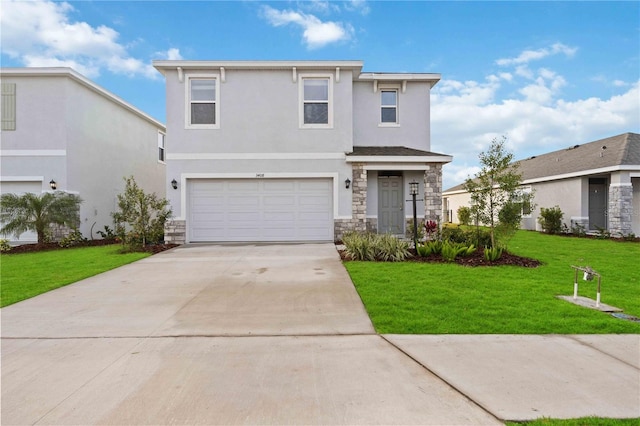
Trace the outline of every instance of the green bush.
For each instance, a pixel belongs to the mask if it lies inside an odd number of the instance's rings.
[[[556,207],[548,208],[540,207],[540,215],[538,218],[538,222],[541,226],[544,232],[551,234],[558,234],[562,232],[562,219],[564,215],[559,206],[554,206]]]
[[[59,246],[65,248],[81,245],[89,241],[82,234],[78,229],[74,229],[70,234],[60,240],[58,243]]]
[[[466,206],[462,206],[457,209],[457,216],[460,224],[465,225],[467,226],[471,224],[471,209]]]
[[[491,262],[498,260],[502,255],[503,249],[498,247],[493,247],[489,248],[485,248],[484,251],[484,255],[485,259]]]
[[[463,228],[457,227],[447,226],[442,228],[442,239],[446,241],[457,243],[467,243],[467,236],[466,232]]]
[[[7,239],[0,239],[0,252],[9,252],[11,249],[12,248]]]
[[[418,245],[417,250],[418,255],[422,257],[427,257],[433,255],[441,254],[443,244],[441,240],[435,240],[431,241],[427,241],[424,245]]]
[[[408,243],[400,240],[391,234],[382,234],[382,235],[367,233],[349,232],[344,235],[342,239],[347,254],[352,260],[363,261],[372,261],[376,260],[385,261],[401,261],[410,256],[409,247]]]
[[[374,243],[375,259],[383,261],[402,261],[411,256],[408,242],[402,241],[393,235],[387,234],[382,235],[376,235],[374,239]]]

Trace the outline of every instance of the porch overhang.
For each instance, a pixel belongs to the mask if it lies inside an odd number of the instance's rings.
[[[428,163],[440,163],[445,164],[451,162],[453,157],[448,155],[419,150],[400,146],[398,147],[354,147],[353,152],[346,154],[346,163],[365,163],[365,169],[372,170],[423,170],[427,169]]]

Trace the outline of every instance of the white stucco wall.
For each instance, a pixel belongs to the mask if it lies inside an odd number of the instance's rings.
[[[405,93],[398,89],[398,126],[393,127],[381,126],[380,121],[381,109],[380,90],[374,93],[372,81],[358,81],[353,84],[353,102],[354,146],[403,146],[426,151],[430,151],[430,84],[426,82],[407,82]]]
[[[115,209],[116,195],[124,189],[123,176],[134,175],[138,183],[148,192],[155,192],[163,198],[166,190],[165,165],[158,162],[157,135],[164,126],[142,117],[111,98],[90,82],[73,76],[67,69],[45,69],[39,74],[18,75],[21,71],[2,74],[2,81],[16,83],[16,131],[2,131],[0,146],[2,153],[0,173],[3,181],[14,181],[26,177],[41,177],[42,191],[50,190],[49,180],[56,180],[58,189],[78,194],[84,201],[81,206],[81,232],[89,239],[92,224],[94,231],[102,230],[105,225],[112,226],[111,214]]]
[[[335,67],[325,70],[299,71],[294,83],[291,69],[273,70],[248,70],[226,69],[224,82],[219,82],[219,98],[220,120],[218,129],[185,129],[186,94],[188,75],[206,75],[208,71],[185,72],[183,82],[179,81],[177,71],[168,70],[165,74],[167,97],[167,141],[168,165],[166,178],[168,191],[167,195],[173,208],[174,218],[183,218],[184,179],[199,177],[231,178],[235,176],[247,178],[283,176],[300,178],[318,176],[337,175],[337,193],[333,202],[337,209],[336,218],[351,218],[351,189],[346,189],[344,183],[347,178],[353,181],[351,166],[345,162],[345,153],[352,151],[352,71],[341,69],[339,81],[335,79]],[[333,128],[312,129],[300,128],[299,113],[299,85],[302,77],[310,75],[330,75],[333,80]],[[169,182],[174,179],[182,184],[177,190],[171,189]],[[209,73],[220,73],[217,68]]]

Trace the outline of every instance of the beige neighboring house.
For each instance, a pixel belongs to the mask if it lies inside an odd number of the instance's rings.
[[[519,162],[524,191],[534,191],[534,204],[538,207],[528,214],[523,215],[522,228],[532,230],[541,228],[537,222],[541,207],[549,208],[558,205],[564,214],[563,221],[568,227],[579,224],[589,231],[605,229],[613,234],[626,236],[630,234],[640,235],[640,135],[636,133],[625,133],[619,135],[521,160]],[[470,197],[461,184],[443,191],[444,208],[452,222],[458,223],[457,210],[460,206],[470,206]]]
[[[72,68],[0,68],[2,99],[0,111],[2,128],[0,135],[0,193],[42,193],[54,189],[79,195],[83,200],[80,209],[80,230],[86,238],[100,238],[96,233],[107,225],[113,228],[112,212],[116,209],[116,196],[124,190],[123,177],[133,175],[141,187],[162,197],[166,195],[164,151],[165,125],[71,69]],[[34,232],[25,232],[18,241],[12,236],[0,237],[10,239],[12,243],[28,243],[38,241]]]

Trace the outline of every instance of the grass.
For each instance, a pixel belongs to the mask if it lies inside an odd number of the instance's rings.
[[[471,268],[453,264],[362,262],[344,262],[378,333],[407,334],[555,334],[640,333],[640,323],[622,320],[601,312],[577,306],[555,298],[556,295],[572,295],[574,274],[571,265],[590,266],[602,275],[602,302],[623,309],[626,314],[640,317],[640,269],[637,264],[640,257],[640,244],[634,243],[546,235],[529,231],[519,231],[510,243],[509,249],[512,253],[541,260],[544,264],[537,268],[525,268],[510,266]],[[579,282],[579,295],[596,299],[596,282]]]
[[[119,245],[75,248],[70,249],[18,254],[4,255],[0,256],[1,279],[0,298],[0,307],[4,307],[97,274],[104,272],[149,256],[149,253],[133,253],[121,254]]]
[[[638,426],[640,419],[637,418],[633,419],[613,419],[593,417],[584,417],[586,418],[572,419],[552,419],[544,418],[529,422],[505,422],[506,426],[583,426]]]

